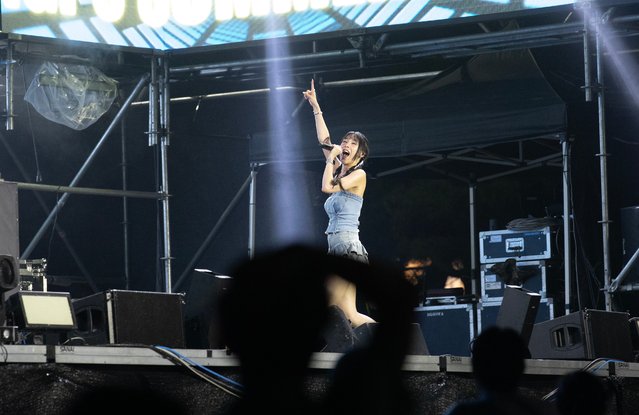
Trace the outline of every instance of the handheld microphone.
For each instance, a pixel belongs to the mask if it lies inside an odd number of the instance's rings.
[[[320,147],[326,150],[331,151],[333,149],[333,145],[331,144],[319,143]]]

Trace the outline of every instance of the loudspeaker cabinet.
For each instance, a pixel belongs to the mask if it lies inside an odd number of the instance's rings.
[[[535,324],[529,344],[532,358],[569,360],[573,359],[590,360],[597,358],[619,359],[625,361],[633,361],[634,357],[628,313],[587,309],[582,311],[568,314],[549,321]]]
[[[78,329],[70,334],[74,337],[82,337],[87,344],[131,344],[160,345],[181,348],[185,347],[183,315],[183,294],[117,290],[109,290],[73,301],[73,307],[77,322]]]

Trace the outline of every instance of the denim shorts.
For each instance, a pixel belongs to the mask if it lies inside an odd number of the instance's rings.
[[[359,239],[359,233],[356,231],[341,231],[339,232],[327,234],[328,244],[328,254],[346,257],[367,264],[369,263],[368,257],[368,253],[362,244]]]

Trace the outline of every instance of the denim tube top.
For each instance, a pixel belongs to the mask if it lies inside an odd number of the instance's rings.
[[[363,198],[355,194],[344,191],[334,193],[325,201],[324,208],[328,216],[329,220],[326,232],[328,234],[339,232],[348,231],[358,232],[360,214],[363,203]]]

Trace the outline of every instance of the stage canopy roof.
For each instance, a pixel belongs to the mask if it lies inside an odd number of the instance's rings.
[[[558,140],[566,131],[566,106],[545,79],[528,50],[523,49],[476,56],[432,79],[411,82],[358,103],[338,108],[325,108],[325,118],[331,132],[333,142],[338,142],[343,134],[350,130],[361,130],[371,141],[371,158],[394,157],[531,139],[548,138]],[[286,137],[280,136],[282,130],[257,132],[251,139],[250,160],[255,163],[265,163],[277,161],[319,160],[323,157],[318,148],[312,116],[300,115],[299,128],[285,129]],[[321,105],[321,84],[318,90]]]

